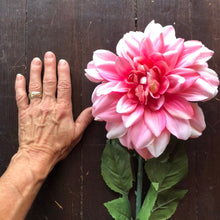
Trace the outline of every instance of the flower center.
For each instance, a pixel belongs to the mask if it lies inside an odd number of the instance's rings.
[[[147,105],[148,100],[150,97],[154,99],[159,99],[162,94],[164,94],[168,87],[168,81],[164,75],[164,65],[166,65],[167,64],[163,62],[162,71],[161,68],[161,62],[158,62],[154,65],[150,65],[150,69],[147,64],[143,64],[143,62],[136,62],[136,69],[132,70],[130,73],[127,78],[127,82],[130,86],[130,89],[128,93],[128,97],[134,99],[138,99],[138,101],[142,104]],[[158,64],[160,65],[155,65]]]

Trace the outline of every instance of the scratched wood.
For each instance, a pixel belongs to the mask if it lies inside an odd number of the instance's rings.
[[[87,62],[91,60],[93,51],[100,48],[115,51],[116,44],[126,31],[137,29],[143,31],[146,25],[153,19],[164,25],[171,24],[175,26],[177,36],[187,39],[199,39],[210,48],[215,50],[215,56],[210,62],[210,66],[220,73],[220,31],[219,22],[220,0],[214,0],[146,0],[93,0],[40,0],[36,1],[30,0],[11,1],[1,0],[0,5],[0,133],[1,148],[0,153],[0,175],[4,172],[12,155],[17,151],[17,111],[14,99],[14,81],[16,73],[20,72],[29,78],[28,72],[30,60],[37,55],[42,59],[45,52],[50,49],[56,53],[57,59],[64,58],[68,60],[71,66],[73,110],[74,118],[81,112],[81,110],[91,104],[90,98],[95,85],[87,80],[84,76],[84,72]],[[105,142],[105,136],[104,123],[93,122],[87,130],[83,139],[68,157],[57,165],[47,179],[35,201],[26,219],[31,220],[67,220],[71,219],[76,220],[111,219],[102,203],[117,197],[116,195],[107,189],[100,175],[100,158]],[[218,176],[220,172],[220,163],[218,157],[220,150],[218,146],[220,142],[219,128],[220,129],[219,117],[220,106],[218,98],[201,105],[205,113],[207,128],[202,137],[198,139],[185,142],[189,160],[190,171],[188,177],[181,183],[181,187],[189,188],[189,192],[178,208],[172,219],[182,220],[186,218],[190,220],[201,219],[220,220],[220,180]]]

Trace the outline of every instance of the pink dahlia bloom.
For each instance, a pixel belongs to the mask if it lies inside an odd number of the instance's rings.
[[[194,138],[200,136],[205,128],[204,116],[202,110],[195,102],[208,100],[212,98],[217,94],[219,82],[217,75],[214,71],[208,68],[207,62],[212,56],[214,52],[207,48],[199,41],[192,40],[186,41],[180,38],[176,38],[174,29],[171,25],[163,27],[153,21],[146,28],[144,32],[132,32],[126,33],[122,39],[117,43],[116,54],[106,50],[98,50],[94,52],[93,61],[89,62],[86,71],[87,78],[93,82],[101,82],[94,91],[92,96],[93,108],[93,114],[96,120],[106,121],[107,137],[108,139],[118,138],[122,144],[130,149],[134,149],[144,158],[158,157],[165,149],[170,139],[170,133],[178,138],[185,140],[190,137]]]

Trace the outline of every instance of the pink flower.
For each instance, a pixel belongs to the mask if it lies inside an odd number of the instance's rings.
[[[217,75],[214,71],[208,68],[207,62],[212,56],[214,52],[207,48],[199,41],[190,40],[190,42],[180,38],[176,38],[174,29],[171,25],[163,27],[153,21],[146,28],[144,32],[132,32],[126,33],[122,39],[118,42],[116,50],[118,55],[106,50],[98,50],[94,52],[93,61],[89,62],[86,71],[87,78],[93,82],[101,82],[94,91],[92,96],[93,108],[93,114],[96,120],[106,121],[107,137],[108,139],[118,138],[122,144],[130,149],[134,149],[144,158],[158,157],[165,149],[170,139],[170,133],[178,138],[185,140],[190,137],[194,138],[200,136],[205,128],[204,116],[202,110],[195,102],[208,100],[212,98],[217,94],[219,82]]]

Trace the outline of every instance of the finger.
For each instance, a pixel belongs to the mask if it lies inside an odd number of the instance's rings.
[[[64,60],[60,60],[58,66],[58,86],[57,97],[57,101],[58,105],[60,103],[70,104],[71,102],[71,86],[70,71],[69,64]]]
[[[56,78],[56,58],[53,52],[47,52],[44,57],[44,69],[43,86],[43,99],[48,96],[54,98],[55,98],[56,86],[57,79]]]
[[[92,108],[90,107],[88,108],[87,108],[83,111],[81,113],[78,117],[75,122],[75,133],[76,131],[75,135],[77,136],[81,136],[87,127],[92,121],[93,119],[92,112]]]
[[[22,110],[26,109],[28,106],[28,100],[26,90],[26,85],[24,76],[20,75],[22,74],[17,74],[15,84],[16,100],[16,101],[19,111]]]
[[[30,92],[41,92],[42,90],[41,79],[42,63],[40,59],[38,58],[34,58],[31,63],[30,74],[29,93]],[[30,100],[31,103],[35,103],[41,101],[41,99],[39,98],[35,98]]]

